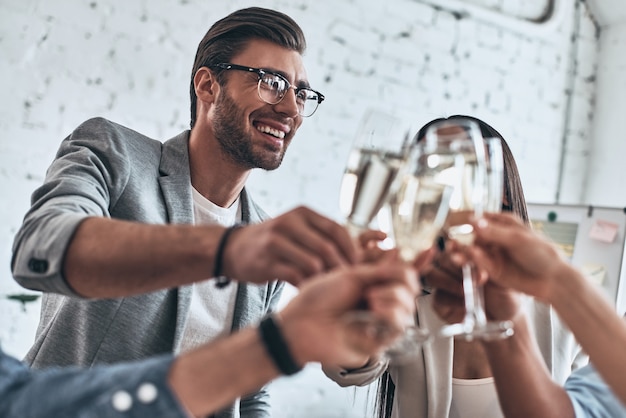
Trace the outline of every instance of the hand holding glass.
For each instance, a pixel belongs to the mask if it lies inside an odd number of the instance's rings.
[[[501,212],[503,199],[504,163],[501,138],[484,138],[486,165],[486,183],[484,199],[485,204],[484,207],[486,212],[496,213]],[[512,321],[497,321],[487,320],[484,306],[484,290],[483,286],[479,286],[473,280],[473,298],[475,322],[473,335],[484,340],[492,340],[506,338],[514,334]]]
[[[481,217],[486,204],[485,199],[487,174],[484,142],[478,125],[470,119],[455,119],[438,122],[430,126],[423,141],[431,148],[437,149],[442,158],[450,159],[459,154],[463,156],[463,162],[462,169],[455,173],[449,172],[449,183],[455,188],[450,203],[450,212],[444,229],[448,238],[457,242],[462,245],[471,245],[474,238],[472,219]],[[465,299],[465,317],[460,323],[443,326],[439,334],[444,337],[459,336],[469,340],[475,338],[476,324],[481,321],[480,316],[484,314],[475,291],[475,282],[473,276],[473,265],[469,262],[462,265],[462,282]]]
[[[343,176],[340,191],[340,209],[346,220],[346,227],[351,235],[356,238],[368,229],[370,224],[386,200],[392,184],[410,152],[411,146],[408,126],[399,118],[379,109],[369,108],[362,117],[350,152]],[[358,328],[362,328],[370,332],[384,334],[390,331],[389,325],[366,310],[350,312],[345,319]]]

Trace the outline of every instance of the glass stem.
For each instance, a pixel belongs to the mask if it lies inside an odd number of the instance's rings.
[[[356,238],[358,238],[362,232],[366,229],[362,227],[353,223],[349,220],[348,220],[345,225],[351,237]]]
[[[484,296],[483,292],[484,288],[478,285],[476,280],[472,280],[474,297],[474,314],[477,327],[481,328],[485,328],[487,324],[487,320],[486,315],[484,308]]]
[[[472,272],[472,268],[470,263],[465,263],[462,268],[463,279],[462,284],[463,284],[465,307],[465,317],[463,322],[466,332],[471,332],[475,325],[475,311],[476,303],[475,305],[474,282]]]

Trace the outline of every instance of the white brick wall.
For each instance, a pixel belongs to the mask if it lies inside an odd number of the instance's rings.
[[[626,21],[606,29],[601,35],[600,52],[600,58],[598,68],[598,88],[594,118],[594,122],[591,132],[592,146],[587,157],[589,164],[587,184],[585,190],[584,201],[597,205],[601,205],[617,207],[626,207],[626,172],[624,163],[626,154],[626,133],[624,121],[626,106]]]
[[[454,113],[467,113],[482,117],[505,135],[518,161],[528,199],[535,202],[553,202],[559,192],[563,202],[579,202],[584,193],[594,103],[597,44],[594,26],[581,1],[559,1],[563,15],[552,26],[513,21],[511,17],[491,18],[483,13],[458,19],[445,8],[435,9],[426,1],[274,0],[261,3],[288,13],[300,23],[308,37],[309,48],[305,58],[312,85],[328,97],[316,115],[303,125],[280,170],[252,174],[249,185],[268,212],[274,215],[302,203],[338,219],[339,181],[358,119],[368,105],[380,105],[409,116],[420,125],[433,118]],[[107,0],[1,0],[0,5],[0,133],[0,296],[23,291],[10,278],[9,262],[12,239],[28,206],[29,193],[40,183],[61,139],[83,120],[96,115],[107,117],[157,138],[167,139],[188,126],[188,83],[196,45],[213,21],[236,9],[254,4],[250,1],[119,1]],[[366,417],[361,395],[353,407],[353,389],[341,389],[324,379],[314,365],[302,375],[276,383],[277,417],[298,416],[323,417]],[[0,340],[6,350],[21,357],[30,345],[38,318],[37,304],[30,304],[24,312],[18,304],[0,297]],[[565,174],[560,177],[561,152]]]

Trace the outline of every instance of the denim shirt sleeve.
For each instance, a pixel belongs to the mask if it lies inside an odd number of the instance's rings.
[[[594,418],[607,417],[605,418],[622,417],[626,417],[626,408],[614,394],[597,372],[590,364],[573,372],[567,380],[564,386],[572,402],[575,412],[576,417]]]
[[[167,375],[172,362],[172,357],[168,355],[137,362],[95,367],[90,369],[68,368],[61,368],[33,371],[16,359],[7,355],[0,350],[0,416],[8,418],[19,417],[60,417],[98,418],[141,417],[188,417],[167,384]]]

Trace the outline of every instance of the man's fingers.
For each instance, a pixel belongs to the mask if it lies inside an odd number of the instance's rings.
[[[397,286],[375,286],[367,290],[366,299],[369,307],[372,312],[376,312],[384,315],[389,314],[392,316],[397,316],[400,318],[389,318],[392,319],[400,319],[403,324],[406,317],[411,318],[415,310],[415,295],[407,291],[405,287],[396,285]]]
[[[363,287],[367,287],[379,284],[401,284],[407,287],[410,293],[417,295],[420,289],[417,273],[414,269],[404,266],[398,263],[393,263],[379,263],[375,265],[363,265],[359,266],[354,269],[355,279],[359,281]]]
[[[385,232],[378,230],[367,230],[359,235],[358,239],[360,244],[363,248],[367,248],[371,245],[377,245],[377,243],[386,239],[387,235]]]
[[[354,321],[348,325],[345,335],[347,345],[358,353],[371,355],[373,353],[379,352],[384,349],[401,334],[402,330],[391,325],[387,320],[369,315],[362,321]]]
[[[357,247],[346,228],[332,220],[307,209],[303,209],[305,214],[305,218],[309,225],[321,234],[327,242],[331,243],[334,251],[328,254],[331,260],[335,259],[331,268],[347,262],[351,264],[356,262],[359,256]],[[339,253],[340,258],[335,257],[335,250]],[[319,245],[319,240],[317,240]]]

